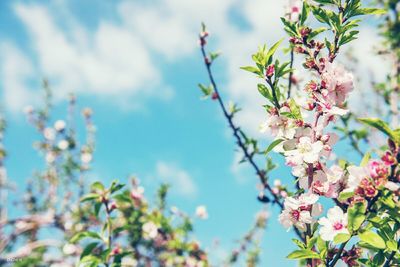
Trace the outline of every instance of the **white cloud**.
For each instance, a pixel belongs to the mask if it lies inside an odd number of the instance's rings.
[[[195,196],[197,192],[197,188],[192,178],[186,170],[182,169],[176,165],[172,163],[163,161],[159,161],[156,165],[156,179],[160,179],[163,182],[168,183],[172,185],[171,191],[177,194],[182,196],[191,197]]]
[[[178,0],[150,2],[122,1],[115,6],[122,23],[112,22],[100,18],[99,25],[94,31],[87,30],[69,11],[67,5],[62,1],[57,1],[56,10],[40,5],[18,3],[14,5],[15,13],[27,29],[35,56],[29,64],[34,66],[37,72],[23,74],[28,78],[47,76],[56,89],[56,96],[64,96],[66,92],[75,91],[81,94],[96,95],[104,98],[118,100],[118,104],[138,106],[142,101],[129,102],[130,96],[155,96],[155,86],[162,84],[162,75],[158,66],[159,61],[154,52],[171,62],[184,58],[197,52],[197,34],[202,20],[206,22],[212,34],[212,44],[223,51],[227,65],[227,85],[223,87],[232,99],[238,101],[246,111],[239,116],[239,120],[248,129],[256,130],[261,117],[260,107],[262,103],[255,87],[255,79],[238,68],[249,63],[250,55],[255,50],[257,45],[266,42],[270,44],[276,41],[281,34],[279,17],[283,12],[283,4],[262,0],[241,2],[237,0],[196,0],[190,1]],[[174,93],[168,85],[157,91],[157,95],[167,99]],[[233,21],[231,11],[236,11],[240,18],[245,19],[246,29],[240,26],[241,21]],[[61,26],[59,21],[65,21]]]
[[[20,65],[26,69],[31,66],[29,70],[19,70],[19,76],[13,75],[5,77],[9,82],[4,84],[6,98],[30,99],[26,80],[30,78],[48,77],[54,89],[56,98],[64,97],[67,93],[72,91],[85,95],[95,95],[110,100],[116,100],[128,106],[127,100],[135,96],[135,101],[128,104],[132,107],[139,106],[145,97],[155,96],[166,100],[172,96],[171,87],[162,85],[162,76],[159,70],[153,62],[149,50],[138,36],[125,27],[104,20],[100,21],[97,29],[92,32],[86,30],[83,26],[76,23],[67,23],[68,27],[64,29],[56,23],[55,17],[57,13],[42,5],[24,4],[14,4],[14,10],[17,16],[24,24],[30,37],[30,44],[35,56],[30,58],[14,46],[12,55],[3,47],[1,54],[8,59],[9,64]],[[23,100],[16,102],[5,102],[8,106],[12,105],[13,109],[27,101]],[[18,90],[12,88],[17,82],[20,86]],[[20,59],[24,57],[25,65]]]
[[[1,73],[3,89],[3,98],[8,108],[12,111],[20,111],[20,107],[31,103],[37,100],[34,93],[30,90],[26,88],[27,77],[30,77],[34,73],[33,68],[28,58],[19,51],[19,50],[9,43],[4,43],[0,45],[1,57]]]

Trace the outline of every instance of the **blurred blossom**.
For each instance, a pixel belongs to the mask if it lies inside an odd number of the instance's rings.
[[[69,144],[67,140],[63,139],[64,140],[60,140],[58,144],[58,148],[61,150],[66,150],[69,146]]]
[[[143,236],[144,238],[150,240],[148,239],[153,239],[157,237],[158,233],[158,227],[153,222],[149,221],[142,225]]]
[[[127,257],[123,257],[121,263],[122,267],[134,267],[138,266],[138,264],[137,260],[132,257],[126,256]]]
[[[59,130],[59,132],[64,130],[66,126],[66,125],[65,121],[61,120],[57,120],[54,125],[54,127],[58,132]]]
[[[54,129],[49,127],[45,128],[43,132],[44,136],[46,139],[51,141],[55,139],[56,134]]]
[[[53,163],[55,161],[56,157],[55,153],[51,151],[47,153],[46,156],[46,162],[49,163]]]
[[[77,250],[76,246],[73,244],[68,243],[64,245],[63,250],[64,254],[69,255],[74,254]]]
[[[91,162],[92,160],[92,154],[87,152],[83,152],[85,153],[82,153],[81,157],[81,161],[84,163],[86,163],[86,164]]]
[[[196,208],[196,216],[201,219],[206,219],[208,218],[208,214],[207,211],[206,206],[202,205]]]

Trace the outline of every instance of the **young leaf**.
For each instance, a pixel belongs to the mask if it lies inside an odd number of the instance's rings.
[[[367,165],[369,160],[370,160],[371,156],[371,153],[369,152],[367,152],[364,156],[361,161],[360,166],[363,167]]]
[[[282,42],[285,39],[282,39],[280,40],[273,45],[268,51],[266,57],[267,61],[274,55],[279,46]]]
[[[99,191],[101,192],[105,190],[103,189],[105,189],[103,184],[102,183],[97,181],[98,182],[94,182],[91,186],[92,191]]]
[[[345,242],[349,240],[351,236],[352,235],[348,234],[340,233],[342,234],[337,234],[334,238],[334,240],[333,240],[335,244],[340,244]]]
[[[360,118],[359,121],[369,126],[373,127],[377,129],[388,136],[389,137],[394,141],[397,143],[400,143],[400,136],[396,134],[396,132],[392,130],[391,129],[387,123],[378,118]]]
[[[302,12],[300,18],[300,24],[303,25],[307,19],[308,18],[309,10],[309,6],[305,0],[303,3]]]
[[[360,240],[376,248],[381,249],[385,249],[386,247],[385,241],[376,233],[370,230],[368,230],[359,234],[359,236]]]
[[[263,84],[258,84],[258,90],[262,96],[263,96],[271,101],[272,101],[272,96],[269,89]]]
[[[84,202],[92,200],[97,199],[101,196],[100,195],[95,193],[91,193],[84,195],[80,200],[80,202]]]
[[[245,66],[243,67],[239,67],[242,69],[250,72],[256,74],[261,75],[263,74],[259,72],[261,71],[257,68],[252,66]]]
[[[353,192],[341,192],[339,195],[338,200],[340,201],[344,201],[353,196],[354,196],[355,193]]]
[[[356,10],[356,11],[353,15],[353,16],[362,15],[383,15],[387,13],[388,12],[384,9],[374,8],[360,8]]]
[[[91,238],[95,239],[102,240],[101,236],[99,234],[95,232],[86,231],[84,232],[80,232],[74,235],[70,240],[71,243],[75,243],[79,241],[84,238]]]
[[[357,203],[356,203],[349,208],[347,212],[348,216],[348,226],[350,231],[357,231],[365,219],[366,206],[363,202],[359,202]]]
[[[278,145],[285,140],[281,139],[277,139],[273,141],[267,148],[264,152],[265,155],[269,153],[272,150]]]
[[[321,256],[317,253],[313,251],[305,249],[301,249],[303,250],[296,250],[288,255],[287,258],[290,259],[319,259],[320,257]]]

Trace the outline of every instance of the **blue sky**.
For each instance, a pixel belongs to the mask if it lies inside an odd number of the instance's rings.
[[[0,1],[0,84],[3,108],[7,114],[9,126],[6,138],[6,144],[9,155],[7,163],[10,178],[18,185],[19,193],[23,188],[23,182],[40,164],[40,158],[31,146],[37,136],[33,128],[28,125],[22,113],[23,106],[40,104],[40,86],[42,77],[48,78],[53,88],[57,105],[53,119],[63,118],[65,114],[65,99],[69,92],[76,92],[79,107],[90,106],[95,112],[94,121],[97,126],[97,145],[91,178],[109,181],[115,178],[123,180],[130,174],[136,174],[147,188],[147,195],[151,197],[160,181],[169,181],[173,186],[169,202],[192,214],[198,204],[206,204],[210,215],[208,221],[197,221],[195,236],[210,249],[215,238],[223,244],[218,256],[233,247],[233,241],[242,236],[253,222],[255,213],[262,207],[256,200],[256,177],[246,165],[236,166],[238,155],[235,151],[234,141],[216,104],[211,101],[201,101],[197,83],[207,81],[196,39],[201,20],[208,24],[211,34],[211,47],[222,51],[223,55],[215,67],[216,77],[221,86],[225,99],[234,99],[244,110],[237,120],[247,131],[258,136],[257,127],[263,121],[262,101],[255,89],[253,77],[239,70],[240,66],[249,64],[250,54],[262,43],[272,44],[284,36],[278,19],[284,13],[284,4],[269,0],[241,1],[237,0],[105,1],[71,1],[55,0],[51,1]],[[273,210],[263,242],[263,262],[269,266],[295,266],[293,262],[283,259],[294,246],[291,242],[292,233],[287,233],[277,222],[277,210]],[[361,38],[362,47],[354,53],[360,55],[372,47],[371,31],[366,29],[367,34]],[[283,169],[274,173],[274,178],[285,179],[289,172]],[[379,66],[375,72],[378,76],[383,74]],[[365,65],[372,61],[369,57],[364,57]],[[266,143],[268,137],[261,137]]]

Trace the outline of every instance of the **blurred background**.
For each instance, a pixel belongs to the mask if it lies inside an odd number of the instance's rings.
[[[210,32],[210,49],[222,51],[222,55],[213,67],[225,100],[234,100],[243,110],[236,120],[248,133],[267,142],[269,137],[258,134],[258,125],[264,121],[262,103],[255,86],[255,78],[238,68],[250,64],[250,56],[261,43],[270,45],[285,36],[279,18],[285,14],[286,1],[260,0],[163,0],[99,1],[91,0],[17,1],[5,0],[0,2],[0,71],[1,105],[8,121],[5,145],[8,151],[7,165],[9,178],[17,185],[17,191],[10,199],[18,199],[25,188],[25,181],[43,163],[32,145],[38,133],[28,124],[22,110],[28,105],[40,105],[42,98],[41,84],[44,77],[48,79],[55,98],[55,112],[51,117],[56,119],[65,117],[66,99],[69,93],[76,93],[78,107],[91,107],[94,111],[93,120],[97,127],[96,149],[88,183],[97,180],[108,182],[116,178],[123,181],[131,174],[135,174],[146,188],[146,195],[152,197],[160,182],[169,182],[172,186],[169,204],[177,206],[192,215],[197,205],[207,205],[209,220],[195,222],[195,237],[211,251],[211,255],[217,259],[223,259],[252,224],[255,213],[263,207],[257,200],[257,178],[246,164],[237,165],[242,156],[236,152],[233,138],[217,106],[211,101],[200,101],[199,82],[208,83],[197,40],[201,22],[205,22]],[[293,248],[291,237],[277,222],[278,210],[270,209],[271,216],[262,242],[262,266],[294,266],[293,262],[283,259]],[[358,78],[373,77],[377,80],[383,79],[386,72],[385,64],[371,53],[379,38],[372,26],[376,21],[362,23],[360,38],[354,44],[358,49],[348,51],[359,60],[356,71]],[[281,169],[274,172],[273,177],[289,182],[289,173]],[[367,80],[358,84],[358,89],[369,85]],[[284,163],[278,156],[277,162]]]

